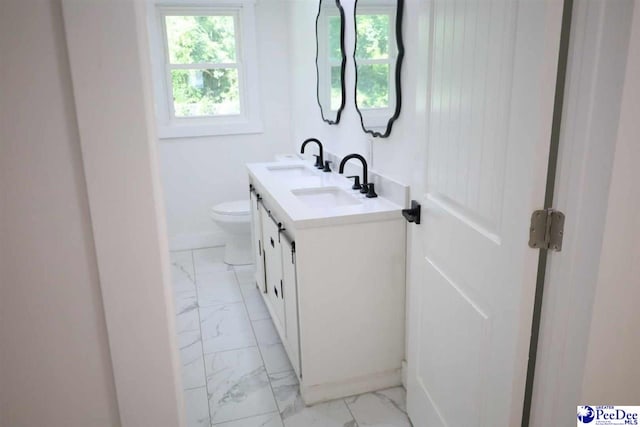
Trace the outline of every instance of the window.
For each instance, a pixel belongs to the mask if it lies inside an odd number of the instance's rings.
[[[154,71],[154,83],[159,137],[167,138],[261,132],[256,72],[253,4],[246,2],[239,4],[228,4],[212,7],[199,6],[179,7],[159,0],[156,4],[151,25],[152,59]]]
[[[239,75],[237,56],[238,49],[237,30],[237,14],[213,15],[186,16],[180,15],[164,15],[164,21],[167,43],[168,68],[170,79],[173,101],[171,106],[174,117],[209,117],[240,114]]]

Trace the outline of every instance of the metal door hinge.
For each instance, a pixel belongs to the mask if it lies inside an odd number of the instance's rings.
[[[551,209],[538,210],[533,212],[531,219],[529,246],[536,249],[545,249],[557,251],[561,251],[563,239],[565,216],[562,212]]]

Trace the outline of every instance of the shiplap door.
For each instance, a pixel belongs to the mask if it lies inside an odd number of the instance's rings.
[[[408,410],[415,427],[517,427],[521,422],[537,266],[538,252],[527,246],[531,211],[543,207],[552,118],[563,1],[521,0],[453,1],[437,0],[425,3],[427,11],[429,58],[423,75],[428,79],[425,115],[423,177],[414,182],[414,195],[423,204],[422,225],[411,227],[410,294],[409,303]]]

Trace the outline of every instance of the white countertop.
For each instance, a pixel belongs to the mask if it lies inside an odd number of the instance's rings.
[[[381,196],[374,198],[368,198],[357,190],[352,190],[353,181],[335,171],[326,173],[313,167],[310,161],[299,160],[299,161],[256,163],[247,164],[247,168],[254,183],[259,184],[278,204],[297,228],[308,228],[328,225],[351,224],[355,223],[397,219],[401,218],[402,207]],[[332,187],[343,190],[349,195],[358,200],[357,204],[338,206],[312,206],[302,200],[291,190],[325,188]],[[268,168],[277,167],[286,167],[291,165],[304,166],[306,171],[304,176],[284,176],[277,172],[275,173]]]

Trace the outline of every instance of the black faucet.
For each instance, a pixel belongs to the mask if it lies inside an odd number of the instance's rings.
[[[314,166],[319,169],[324,169],[323,148],[322,144],[318,139],[314,138],[309,138],[305,140],[304,140],[301,146],[301,151],[300,149],[301,154],[304,153],[305,147],[309,142],[316,142],[319,148],[319,155],[316,156],[316,162]]]
[[[342,174],[344,170],[344,166],[347,161],[353,158],[360,160],[362,164],[363,168],[362,188],[360,190],[361,193],[368,193],[368,169],[366,161],[361,155],[353,153],[355,154],[350,154],[344,157],[341,162],[339,166],[339,173]]]

